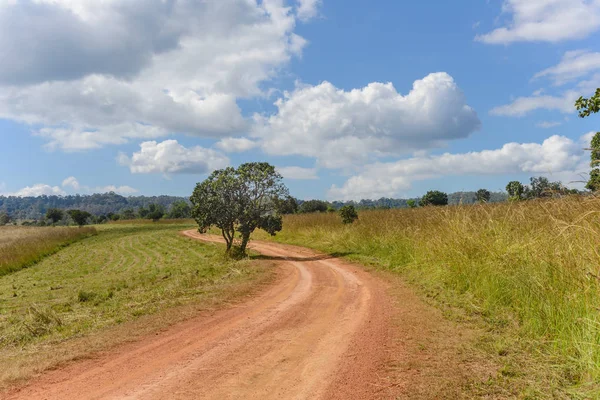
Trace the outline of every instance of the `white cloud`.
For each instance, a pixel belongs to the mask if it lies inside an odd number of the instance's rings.
[[[377,163],[366,166],[361,173],[348,179],[341,188],[333,184],[327,195],[330,199],[351,200],[396,196],[402,191],[410,189],[412,182],[450,176],[504,174],[524,172],[539,175],[559,176],[563,179],[570,177],[578,177],[581,171],[586,169],[587,161],[582,145],[589,135],[584,136],[578,143],[563,136],[554,135],[540,143],[508,143],[499,149],[457,154],[446,153],[438,156],[416,157],[388,163]]]
[[[205,137],[222,137],[247,131],[248,125],[237,104],[237,99],[264,95],[261,85],[276,76],[294,56],[300,56],[306,41],[294,33],[297,16],[283,1],[273,0],[166,1],[136,0],[125,2],[113,0],[98,1],[42,0],[21,2],[0,0],[0,54],[4,55],[0,68],[0,117],[38,126],[37,133],[49,139],[50,148],[82,150],[126,142],[132,138],[155,138],[172,133],[183,133]]]
[[[578,92],[570,90],[565,92],[561,96],[544,95],[519,97],[509,104],[495,107],[490,111],[490,115],[503,116],[523,116],[535,110],[542,109],[556,111],[563,113],[571,113],[575,111],[574,104],[579,96]]]
[[[317,16],[318,14],[318,10],[322,3],[322,0],[298,0],[297,13],[299,19],[303,21],[307,21]]]
[[[225,168],[229,163],[229,159],[224,155],[214,150],[197,146],[189,148],[184,147],[175,140],[166,140],[160,143],[153,141],[144,142],[140,144],[140,151],[135,153],[130,157],[121,153],[118,160],[121,165],[128,166],[132,173],[161,173],[165,174],[182,173],[196,173],[200,174],[210,172],[216,169]]]
[[[28,186],[17,191],[12,193],[6,193],[5,196],[28,197],[35,197],[45,195],[49,196],[52,195],[66,195],[66,192],[57,186],[52,186],[45,184],[36,184],[32,186]]]
[[[400,95],[391,83],[372,83],[363,88],[346,91],[337,88],[327,81],[315,86],[300,86],[275,103],[279,111],[274,116],[255,115],[255,123],[252,136],[260,140],[264,151],[271,154],[316,157],[319,165],[328,168],[339,168],[368,162],[369,158],[386,155],[395,155],[444,145],[447,141],[466,137],[480,127],[480,122],[474,110],[466,104],[464,96],[450,75],[442,72],[432,74],[414,82],[412,90],[405,96]]]
[[[591,52],[583,50],[577,50],[575,51],[570,51],[565,53],[560,63],[555,66],[546,69],[535,74],[534,79],[545,77],[552,79],[555,85],[561,85],[578,78],[584,77],[591,72],[600,70],[600,52]]]
[[[75,177],[72,176],[67,178],[62,182],[62,187],[65,188],[69,187],[73,189],[74,190],[78,190],[80,189],[80,185],[78,181]]]
[[[535,41],[556,42],[567,40],[584,38],[600,29],[600,1],[596,0],[505,0],[502,9],[504,14],[510,14],[513,19],[504,26],[496,29],[486,34],[476,36],[476,40],[490,44],[509,44],[515,42]]]
[[[536,124],[537,127],[544,128],[546,129],[554,127],[559,126],[563,123],[559,121],[541,121]]]
[[[284,178],[296,180],[311,180],[318,179],[317,172],[317,168],[307,168],[295,166],[289,166],[285,167],[277,167],[277,172],[279,172]]]
[[[241,138],[225,138],[216,143],[215,146],[220,149],[226,152],[231,153],[244,152],[252,149],[258,146],[258,143],[243,137]]]

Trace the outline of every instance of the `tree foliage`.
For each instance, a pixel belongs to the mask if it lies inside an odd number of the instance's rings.
[[[54,225],[64,217],[64,213],[63,210],[56,208],[51,208],[49,209],[48,209],[45,216],[47,220],[48,219],[51,220]]]
[[[581,96],[575,103],[576,108],[579,112],[579,116],[582,118],[589,116],[593,113],[598,113],[600,110],[600,88],[597,88],[595,93],[592,97],[588,98],[584,98]]]
[[[524,186],[518,181],[512,181],[507,184],[506,189],[507,192],[511,201],[517,201],[523,199],[523,195],[525,190]]]
[[[600,190],[600,132],[597,132],[592,139],[590,144],[591,156],[590,154],[591,160],[590,165],[592,169],[590,172],[590,176],[586,186],[586,188],[594,192]],[[575,102],[575,106],[578,111],[581,118],[589,117],[593,113],[598,113],[600,110],[600,88],[597,88],[595,93],[590,99],[581,97]]]
[[[245,254],[247,245],[251,234],[257,228],[265,230],[269,234],[274,235],[282,229],[282,220],[277,204],[288,196],[288,190],[282,182],[282,177],[271,164],[260,162],[241,164],[237,169],[229,168],[214,171],[205,181],[198,183],[190,199],[193,205],[192,210],[192,215],[198,224],[200,232],[205,232],[212,226],[219,228],[227,245],[227,253],[232,250],[236,232],[241,236],[240,249],[241,254]]]
[[[448,197],[446,193],[436,190],[432,190],[434,191],[429,191],[421,198],[420,202],[420,206],[426,206],[430,205],[437,206],[443,206],[448,204]]]
[[[86,225],[88,220],[92,215],[88,212],[75,209],[74,210],[70,210],[66,212],[76,224],[81,227],[82,226]]]
[[[414,199],[410,199],[406,201],[408,208],[416,208],[418,205],[416,200]]]
[[[293,214],[297,213],[299,208],[297,200],[293,197],[288,195],[284,198],[275,200],[277,208],[279,214],[284,215],[289,214]]]
[[[329,205],[327,202],[320,200],[309,200],[302,203],[299,208],[299,212],[302,213],[325,212],[328,210]]]
[[[342,221],[345,224],[352,224],[354,221],[358,219],[358,214],[354,206],[352,205],[347,205],[342,207],[339,211]]]
[[[168,214],[168,218],[173,219],[182,219],[191,217],[191,207],[187,202],[183,201],[178,201],[173,203],[170,210]]]
[[[0,226],[8,225],[7,224],[11,221],[10,217],[7,213],[3,212],[1,213],[0,214]]]
[[[479,203],[487,203],[489,202],[491,198],[491,194],[489,190],[485,189],[479,189],[476,193],[476,198]]]
[[[156,222],[161,219],[164,215],[165,214],[165,210],[163,206],[159,204],[153,204],[155,203],[148,205],[148,213],[146,214],[146,218],[152,220]]]

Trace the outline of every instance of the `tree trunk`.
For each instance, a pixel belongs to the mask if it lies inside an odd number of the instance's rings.
[[[240,246],[240,250],[242,255],[246,255],[246,248],[249,241],[250,235],[250,233],[244,233],[242,236],[242,241]]]

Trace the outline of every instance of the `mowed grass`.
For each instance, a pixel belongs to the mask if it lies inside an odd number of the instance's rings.
[[[76,241],[96,234],[96,230],[92,227],[79,228],[67,227],[33,227],[5,226],[0,228],[0,276],[14,272],[31,265],[45,257]]]
[[[508,380],[508,386],[513,385],[513,395],[526,398],[600,398],[600,199],[589,197],[572,197],[567,199],[468,206],[457,206],[360,212],[356,224],[344,226],[337,214],[292,215],[284,219],[284,229],[273,240],[317,248],[326,252],[343,254],[352,259],[401,274],[418,287],[425,296],[455,317],[482,324],[488,331],[481,344],[482,348],[505,361],[498,379]]]
[[[137,225],[107,225],[98,227],[98,235],[77,242],[31,267],[0,278],[0,387],[70,360],[82,357],[95,350],[99,350],[196,314],[199,310],[208,309],[250,291],[270,275],[263,263],[248,261],[233,262],[225,258],[223,245],[204,244],[180,235],[180,230],[193,228],[192,224],[158,224]],[[93,340],[80,341],[88,337],[97,337]]]

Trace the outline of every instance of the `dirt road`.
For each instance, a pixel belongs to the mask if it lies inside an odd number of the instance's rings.
[[[386,284],[365,272],[338,259],[320,255],[309,250],[265,242],[253,242],[251,247],[265,256],[276,260],[279,271],[277,281],[250,301],[176,325],[164,332],[130,345],[124,346],[92,360],[81,361],[48,373],[21,390],[10,395],[9,399],[361,399],[388,398],[390,394],[379,373],[388,358],[387,348],[390,342],[392,306],[386,294]],[[218,238],[201,235],[191,229],[183,234],[196,239],[214,241]]]

